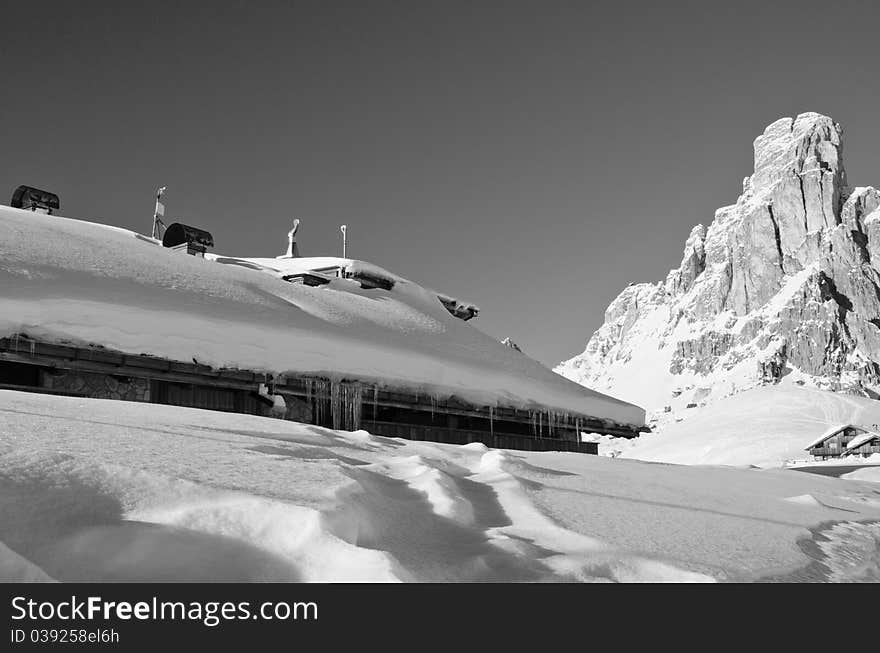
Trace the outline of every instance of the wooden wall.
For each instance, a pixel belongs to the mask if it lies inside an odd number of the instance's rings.
[[[865,430],[854,427],[850,427],[845,429],[824,441],[818,446],[813,447],[808,451],[812,455],[820,458],[841,457],[846,451],[846,445],[856,437],[865,433]]]
[[[459,444],[481,442],[491,447],[547,451],[552,450],[597,453],[596,444],[579,442],[578,430],[634,437],[639,433],[634,427],[616,425],[591,417],[558,413],[537,407],[532,410],[504,407],[474,406],[455,397],[439,400],[400,390],[390,390],[355,381],[340,381],[292,375],[273,378],[275,392],[284,396],[288,409],[285,418],[349,431],[360,427],[381,435]],[[105,398],[117,398],[238,413],[268,415],[270,409],[254,395],[258,385],[269,380],[269,375],[246,370],[210,368],[206,365],[117,352],[98,347],[78,347],[39,342],[23,336],[0,338],[0,386],[28,388],[41,392]],[[94,379],[103,380],[117,389],[137,385],[138,392],[117,397],[98,390]],[[53,383],[41,385],[40,378],[51,378]],[[81,377],[90,383],[75,384]]]

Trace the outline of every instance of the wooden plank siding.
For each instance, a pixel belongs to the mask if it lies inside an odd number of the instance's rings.
[[[847,453],[845,446],[855,438],[867,432],[865,429],[850,426],[841,430],[817,445],[810,448],[809,453],[815,457],[823,459],[841,457]]]
[[[159,404],[198,408],[202,409],[258,415],[263,414],[259,401],[245,390],[161,381],[153,379],[151,383],[150,402]]]
[[[856,456],[868,456],[874,454],[880,454],[880,437],[875,437],[875,438],[849,451],[847,455]]]
[[[591,442],[579,442],[568,440],[530,437],[497,432],[493,434],[482,431],[460,429],[376,421],[369,424],[370,433],[381,436],[401,438],[420,441],[431,441],[455,444],[469,444],[477,441],[489,447],[534,451],[571,451],[592,454],[598,454],[598,444]]]

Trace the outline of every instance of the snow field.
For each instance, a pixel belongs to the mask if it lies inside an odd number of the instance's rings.
[[[800,461],[809,457],[806,447],[831,426],[848,423],[870,427],[880,423],[880,402],[862,397],[800,387],[795,385],[779,385],[752,389],[690,411],[683,421],[667,423],[656,432],[629,441],[607,440],[605,451],[618,449],[622,457],[679,464],[746,465],[777,467],[785,465],[786,461]],[[847,464],[858,464],[860,459],[849,458]]]
[[[389,439],[360,431],[349,433],[267,418],[165,406],[0,391],[0,570],[4,579],[109,580],[356,581],[581,581],[590,582],[746,580],[800,568],[809,562],[796,543],[823,522],[880,519],[880,502],[872,485],[796,472],[665,465],[568,453],[519,452]],[[815,501],[789,500],[809,494]]]

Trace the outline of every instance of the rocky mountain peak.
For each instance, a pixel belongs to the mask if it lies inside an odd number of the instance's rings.
[[[771,124],[754,140],[754,172],[751,179],[751,186],[755,191],[770,190],[778,183],[788,181],[791,177],[807,177],[836,188],[842,187],[846,182],[842,158],[842,128],[827,116],[812,112],[800,114],[795,118],[783,118]]]
[[[603,326],[593,335],[582,354],[559,365],[557,371],[577,381],[653,409],[705,402],[759,384],[789,381],[864,394],[880,391],[880,194],[871,186],[849,188],[844,167],[842,128],[830,118],[815,112],[773,121],[754,142],[754,171],[743,183],[743,192],[735,204],[718,209],[708,227],[696,225],[686,240],[680,266],[671,270],[663,283],[630,285],[607,309]]]

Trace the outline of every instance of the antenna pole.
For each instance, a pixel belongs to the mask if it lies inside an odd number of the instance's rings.
[[[288,233],[288,248],[285,257],[288,258],[294,258],[299,257],[299,252],[296,241],[296,234],[300,224],[300,219],[294,219],[292,228]]]
[[[347,226],[343,224],[340,228],[342,234],[343,240],[343,258],[347,258],[346,249],[347,251]]]
[[[160,200],[166,189],[164,186],[157,190],[155,207],[154,211],[153,222],[151,237],[157,240],[160,236],[159,231],[159,227],[165,228],[165,225],[161,218],[164,216],[164,205]]]

